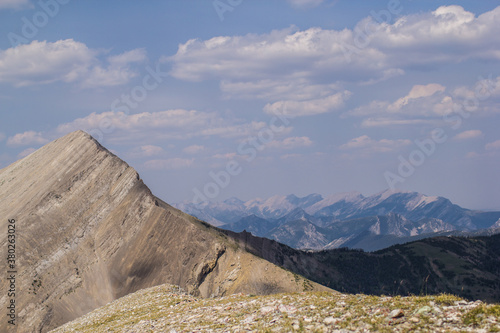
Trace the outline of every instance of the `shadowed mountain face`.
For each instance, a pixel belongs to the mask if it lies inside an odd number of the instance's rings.
[[[282,291],[323,290],[328,289],[303,279],[245,251],[245,243],[227,236],[216,229],[172,207],[153,196],[134,169],[108,151],[86,133],[78,131],[52,142],[25,158],[0,171],[0,229],[7,230],[8,219],[16,219],[16,303],[18,332],[45,332],[120,297],[140,289],[166,283],[176,284],[195,294],[205,297],[240,292],[262,294]],[[0,299],[0,306],[5,310],[10,299],[4,292]],[[0,244],[7,244],[7,232],[0,233]],[[7,322],[1,320],[0,332],[8,332]],[[7,290],[7,279],[0,279],[0,289]],[[0,269],[7,272],[6,261],[2,259]]]
[[[394,246],[372,253],[368,253],[358,250],[338,249],[315,252],[300,251],[269,239],[253,237],[250,233],[246,232],[236,234],[231,231],[225,231],[229,236],[239,238],[245,245],[245,249],[274,263],[324,285],[345,293],[357,293],[381,295],[421,295],[447,293],[474,300],[480,300],[499,303],[500,299],[500,235],[473,237],[435,237]]]

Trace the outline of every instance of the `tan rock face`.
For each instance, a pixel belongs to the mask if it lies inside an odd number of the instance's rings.
[[[45,332],[120,297],[141,289],[165,283],[176,284],[197,295],[204,297],[229,294],[237,292],[263,294],[281,291],[323,290],[327,289],[284,270],[247,252],[231,237],[181,212],[156,198],[143,183],[136,171],[104,148],[86,133],[78,131],[50,143],[29,156],[0,171],[0,243],[3,251],[7,251],[7,219],[16,219],[16,326],[18,332]],[[0,297],[0,306],[5,310],[10,299],[4,292]],[[3,319],[0,325],[1,332],[16,331]],[[8,280],[0,279],[1,290],[8,290]],[[7,262],[2,260],[0,266],[2,273],[7,271]]]

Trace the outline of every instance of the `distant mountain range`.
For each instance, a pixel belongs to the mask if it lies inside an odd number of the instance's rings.
[[[237,198],[231,198],[222,202],[207,202],[197,205],[188,202],[176,204],[177,208],[219,227],[236,232],[247,231],[256,236],[273,239],[295,248],[319,250],[343,247],[358,248],[369,251],[385,248],[391,245],[439,235],[487,235],[500,232],[500,212],[486,212],[464,209],[443,197],[429,196],[416,192],[387,190],[365,198],[360,192],[351,192],[336,194],[325,197],[318,194],[311,194],[302,198],[294,195],[276,196],[266,199],[254,199],[245,202]]]

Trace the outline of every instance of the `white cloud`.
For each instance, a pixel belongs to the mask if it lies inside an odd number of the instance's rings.
[[[313,78],[330,76],[335,80],[343,79],[348,80],[354,66],[346,70],[346,60],[340,45],[352,39],[352,31],[345,30],[341,31],[325,30],[318,28],[313,28],[303,31],[298,31],[295,27],[260,35],[251,34],[243,36],[225,37],[215,37],[206,41],[192,40],[180,45],[177,54],[164,60],[173,62],[172,75],[177,78],[186,80],[199,81],[212,78],[233,82],[246,82],[266,80],[309,80]],[[356,75],[368,71],[378,70],[378,59],[374,59],[372,54],[367,54],[368,59],[362,64],[357,64],[362,67],[355,71]],[[372,77],[368,74],[366,78]]]
[[[151,160],[144,163],[144,165],[147,169],[160,170],[170,170],[186,168],[193,166],[194,159],[172,158],[170,159],[165,159]]]
[[[133,158],[138,158],[149,157],[153,156],[160,155],[164,152],[163,148],[158,146],[152,145],[144,145],[133,149],[129,152],[127,154],[128,157]]]
[[[27,148],[17,155],[18,158],[23,158],[29,155],[37,150],[38,149],[32,148]]]
[[[313,143],[311,139],[308,137],[304,136],[302,137],[289,137],[282,140],[274,140],[268,143],[267,146],[271,148],[282,149],[292,149],[311,146]]]
[[[320,5],[320,4],[324,2],[324,0],[287,0],[287,2],[291,4],[293,7],[298,8],[305,8],[316,7]]]
[[[182,129],[188,131],[202,128],[211,124],[215,119],[215,114],[207,113],[191,110],[175,109],[177,110],[171,110],[155,112],[147,112],[135,114],[126,114],[123,112],[115,112],[111,111],[100,113],[93,113],[83,118],[79,118],[69,123],[63,124],[58,127],[57,131],[65,134],[80,129],[89,131],[105,127],[111,131],[115,129],[120,130],[125,130],[133,132],[138,130],[159,129]],[[173,130],[172,134],[177,133]]]
[[[100,66],[96,66],[91,69],[87,77],[83,82],[83,86],[87,87],[108,86],[114,86],[124,84],[130,81],[133,77],[137,76],[137,73],[131,69],[130,64],[135,63],[140,63],[146,60],[146,53],[144,49],[136,49],[116,56],[112,56],[107,59],[109,63],[108,67],[104,68]]]
[[[268,125],[264,122],[253,121],[248,123],[241,120],[222,117],[213,112],[204,112],[193,110],[178,109],[155,112],[146,112],[128,115],[122,112],[113,112],[93,113],[87,116],[59,126],[56,131],[59,136],[79,129],[84,130],[93,135],[97,132],[107,133],[105,137],[114,143],[139,143],[150,144],[152,139],[158,141],[172,139],[183,140],[195,137],[214,137],[231,138],[248,137],[256,134],[260,130]],[[286,127],[282,133],[288,132],[292,127]]]
[[[432,123],[432,121],[420,119],[397,119],[385,118],[372,118],[364,119],[360,126],[364,128],[375,127],[398,126],[407,125],[411,125],[428,124]]]
[[[188,154],[193,154],[193,155],[198,153],[204,150],[205,148],[204,146],[200,145],[192,145],[183,149],[183,153],[184,152]]]
[[[121,54],[108,57],[108,59],[109,63],[113,66],[119,67],[126,66],[131,63],[137,62],[141,62],[145,61],[147,57],[146,52],[146,50],[142,48],[125,52]]]
[[[85,44],[69,39],[54,42],[40,41],[33,41],[29,44],[24,44],[5,50],[0,50],[0,82],[10,83],[16,86],[23,86],[37,84],[46,84],[59,81],[66,82],[82,82],[83,86],[89,87],[98,86],[109,86],[127,83],[136,73],[131,69],[130,64],[144,60],[145,56],[144,50],[133,50],[120,55],[108,58],[106,69],[106,62],[99,59],[99,52],[88,48]]]
[[[425,85],[417,85],[413,86],[409,93],[393,102],[375,100],[368,104],[359,107],[346,113],[345,115],[358,116],[365,116],[375,114],[380,116],[385,114],[388,117],[399,115],[406,117],[411,116],[440,116],[452,112],[454,104],[451,97],[442,95],[446,88],[440,84],[433,83]]]
[[[31,7],[32,5],[30,1],[31,0],[0,0],[0,9],[9,8],[18,9],[26,7]]]
[[[486,150],[500,150],[500,140],[496,140],[496,141],[486,144],[485,147]]]
[[[444,92],[446,88],[440,84],[433,83],[425,85],[415,85],[411,90],[408,95],[399,99],[390,105],[388,106],[388,110],[394,112],[401,110],[404,106],[408,105],[412,101],[424,97],[428,97],[433,95],[439,92]]]
[[[417,85],[413,86],[409,93],[393,102],[376,100],[344,113],[342,117],[351,116],[365,117],[361,125],[363,127],[377,127],[402,125],[431,124],[443,119],[446,116],[459,111],[471,112],[498,113],[500,109],[498,107],[500,100],[500,76],[496,78],[479,79],[472,87],[460,87],[455,89],[450,93],[446,93],[446,87],[436,83],[432,83],[425,85]]]
[[[344,92],[325,97],[320,99],[316,99],[303,101],[290,100],[284,101],[279,101],[271,104],[267,104],[264,108],[264,111],[269,114],[281,114],[294,117],[301,116],[308,116],[325,113],[338,109],[344,105],[344,101],[350,97],[351,93],[348,91],[344,91]]]
[[[261,87],[267,86],[271,92],[281,95],[286,82],[291,82],[292,88],[307,84],[316,86],[333,82],[375,83],[379,80],[402,74],[408,70],[422,69],[426,70],[443,64],[463,62],[469,60],[500,60],[500,27],[497,23],[500,7],[477,16],[459,6],[443,6],[432,12],[401,16],[393,23],[377,22],[375,18],[369,17],[359,22],[354,29],[332,30],[312,28],[303,31],[293,28],[278,30],[265,34],[250,34],[242,36],[221,36],[206,40],[190,40],[180,45],[176,54],[163,60],[172,62],[172,76],[183,80],[200,81],[210,79],[220,80],[222,89],[229,94],[234,93],[238,96],[245,96],[256,90],[273,102],[283,97],[265,95]],[[362,44],[358,31],[366,31],[367,26],[371,32]]]
[[[462,87],[456,88],[453,92],[453,96],[458,100],[462,101],[462,104],[467,107],[467,111],[472,112],[498,113],[500,109],[498,106],[500,102],[500,76],[493,78],[491,75],[487,78],[480,78],[473,87]]]
[[[244,81],[246,82],[223,80],[220,84],[220,88],[225,94],[225,98],[234,97],[248,99],[281,100],[307,100],[326,97],[337,92],[341,89],[341,85],[336,83],[328,84],[313,84],[304,78],[296,79],[292,80],[288,79],[283,80],[278,78],[273,79],[266,79],[254,81]]]
[[[30,145],[34,144],[41,145],[48,143],[49,141],[48,139],[44,138],[42,132],[28,131],[26,132],[17,134],[12,137],[9,137],[7,143],[8,146],[23,146]]]
[[[396,140],[382,139],[378,141],[373,139],[366,135],[361,136],[351,140],[347,143],[340,146],[340,149],[345,150],[361,150],[364,152],[371,153],[375,152],[382,153],[391,152],[400,149],[400,148],[411,144],[411,140],[402,139]]]
[[[453,137],[455,138],[452,139],[457,140],[467,140],[479,137],[483,135],[482,131],[480,130],[468,130],[460,133]]]

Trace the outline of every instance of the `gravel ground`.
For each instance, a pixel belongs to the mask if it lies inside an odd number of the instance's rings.
[[[296,332],[468,332],[500,332],[500,305],[486,304],[480,301],[469,302],[451,295],[396,297],[385,297],[312,292],[258,296],[237,294],[225,297],[209,299],[201,299],[191,296],[177,287],[169,285],[162,285],[134,293],[111,303],[57,329],[51,332]]]

